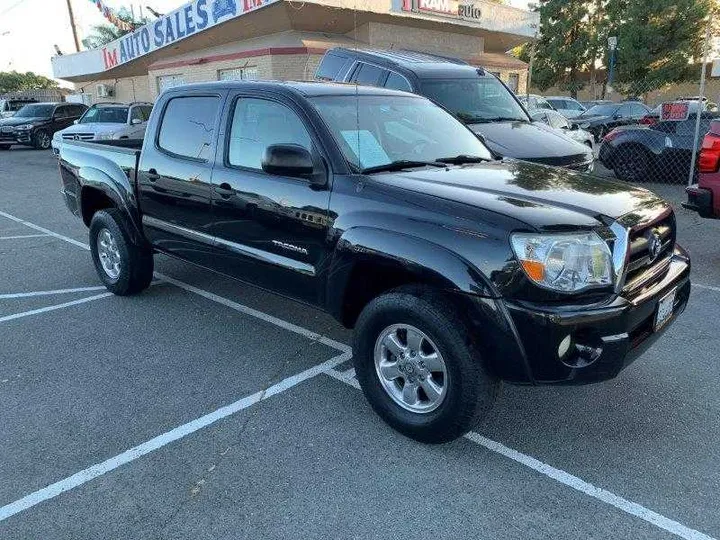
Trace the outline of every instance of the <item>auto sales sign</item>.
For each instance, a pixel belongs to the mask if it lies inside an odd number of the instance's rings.
[[[105,70],[108,70],[193,35],[199,32],[280,0],[195,0],[162,17],[109,44],[102,49],[102,56]]]

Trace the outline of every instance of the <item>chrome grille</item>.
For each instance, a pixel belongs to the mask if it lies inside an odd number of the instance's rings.
[[[94,133],[71,133],[69,134],[62,134],[62,138],[65,140],[76,140],[89,141],[94,139]]]
[[[624,290],[629,291],[637,289],[660,276],[669,264],[674,249],[676,238],[675,215],[671,212],[666,215],[638,228],[634,228],[630,231],[627,260],[626,261]]]

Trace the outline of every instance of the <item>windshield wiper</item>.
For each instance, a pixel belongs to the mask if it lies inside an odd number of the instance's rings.
[[[484,123],[501,122],[505,122],[509,121],[514,122],[528,122],[528,120],[523,118],[513,117],[493,117],[491,118],[476,118],[468,122],[474,124]]]
[[[450,157],[442,157],[435,160],[442,163],[452,164],[456,164],[456,165],[468,163],[477,163],[487,161],[492,161],[491,159],[479,156],[468,155],[464,154],[459,155]]]
[[[404,160],[397,160],[389,163],[365,168],[360,171],[363,174],[368,174],[377,172],[394,171],[415,167],[432,166],[432,167],[445,168],[446,164],[438,161]]]

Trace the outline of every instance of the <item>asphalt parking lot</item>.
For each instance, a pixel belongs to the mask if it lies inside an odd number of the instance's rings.
[[[350,335],[323,313],[161,256],[156,260],[157,282],[140,297],[114,298],[101,287],[86,248],[87,230],[62,204],[54,158],[50,152],[15,149],[0,156],[0,539],[404,538],[559,539],[720,539],[720,328],[720,222],[703,221],[679,207],[681,186],[648,186],[676,203],[680,241],[693,255],[693,292],[688,308],[660,342],[613,381],[577,388],[530,388],[505,385],[493,415],[466,438],[444,446],[425,446],[398,435],[375,416],[356,388],[348,360]]]

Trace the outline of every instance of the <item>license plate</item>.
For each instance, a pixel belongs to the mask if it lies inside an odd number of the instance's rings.
[[[660,329],[672,318],[674,303],[676,295],[676,289],[674,289],[659,300],[654,327],[656,331]]]

